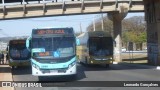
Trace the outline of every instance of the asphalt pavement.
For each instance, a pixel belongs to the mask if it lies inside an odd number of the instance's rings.
[[[157,70],[155,66],[145,66],[126,64],[114,64],[109,66],[111,67],[107,68],[99,65],[93,65],[87,66],[82,64],[78,64],[78,72],[77,77],[76,79],[72,81],[68,81],[68,78],[71,78],[72,80],[72,77],[54,77],[48,79],[47,81],[52,81],[49,83],[60,83],[58,82],[64,83],[61,81],[68,82],[73,82],[73,86],[69,87],[47,87],[29,88],[15,88],[15,90],[29,90],[27,89],[36,90],[74,90],[133,90],[137,89],[142,90],[159,90],[160,88],[156,87],[135,87],[95,87],[97,86],[91,87],[74,87],[74,81],[160,81],[160,77],[159,79],[160,74],[160,70]],[[39,82],[38,77],[32,76],[31,73],[31,68],[25,67],[27,68],[21,68],[12,71],[13,79],[15,81],[30,81]]]

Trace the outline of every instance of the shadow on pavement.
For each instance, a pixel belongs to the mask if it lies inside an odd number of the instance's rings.
[[[153,66],[145,64],[130,63],[120,62],[122,63],[116,64],[110,64],[110,66],[108,68],[104,66],[100,65],[89,65],[81,64],[81,67],[80,68],[84,71],[82,72],[89,71],[103,71],[118,70],[128,70],[143,69],[155,69],[155,66]]]
[[[155,66],[145,65],[140,64],[142,65],[138,64],[133,63],[135,64],[131,63],[118,63],[120,64],[112,65],[111,68],[113,70],[130,70],[143,69],[155,69]]]
[[[104,65],[92,64],[94,65],[81,63],[80,64],[81,67],[80,68],[84,70],[82,71],[103,71],[110,70],[110,64],[109,67],[107,67]]]
[[[22,66],[24,67],[18,67],[13,69],[12,67],[12,75],[20,75],[31,74],[31,67],[27,66]]]
[[[11,68],[9,67],[1,67],[0,65],[0,73],[11,73]]]

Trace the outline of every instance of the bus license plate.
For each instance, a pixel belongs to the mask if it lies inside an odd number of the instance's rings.
[[[55,70],[50,70],[51,73],[57,73],[59,71]]]

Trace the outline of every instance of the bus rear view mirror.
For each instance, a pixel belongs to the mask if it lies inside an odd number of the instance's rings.
[[[80,45],[80,40],[78,39],[76,39],[76,44],[77,46]]]
[[[31,37],[28,37],[26,40],[26,47],[30,52],[30,41]]]

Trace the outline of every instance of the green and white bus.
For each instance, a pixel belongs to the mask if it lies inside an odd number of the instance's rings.
[[[26,47],[31,51],[31,59],[32,71],[32,75],[41,77],[44,76],[48,76],[67,75],[76,75],[77,71],[76,62],[77,62],[76,53],[76,39],[73,28],[37,28],[39,29],[34,29],[33,28],[31,37],[27,39]]]

